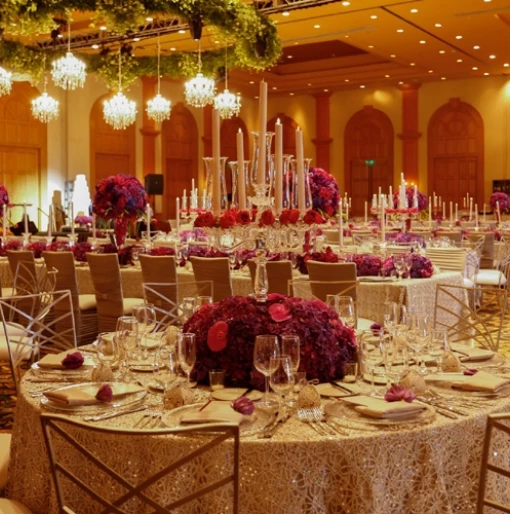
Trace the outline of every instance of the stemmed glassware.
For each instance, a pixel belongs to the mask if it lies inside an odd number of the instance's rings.
[[[204,305],[212,304],[213,300],[212,296],[198,296],[195,298],[194,305],[194,312],[197,312]]]
[[[97,380],[104,381],[109,381],[113,379],[113,373],[111,367],[113,365],[119,360],[120,351],[116,337],[110,333],[102,333],[97,336],[97,341],[95,345],[97,358],[99,363]]]
[[[233,271],[234,271],[237,265],[237,251],[235,250],[231,251],[230,251],[228,255],[229,261],[230,270]]]
[[[407,332],[407,345],[416,354],[416,361],[419,372],[425,374],[428,372],[426,366],[421,366],[423,351],[428,347],[430,331],[428,324],[428,318],[424,316],[411,316],[409,320],[409,328]]]
[[[196,360],[196,341],[194,333],[181,333],[183,332],[177,334],[176,338],[178,358],[179,363],[181,368],[187,376],[188,387],[190,384],[190,375],[194,367]]]
[[[358,345],[361,355],[361,364],[371,373],[371,389],[369,395],[374,396],[378,395],[375,389],[375,367],[382,363],[381,347],[383,331],[371,330],[365,330],[359,334]]]
[[[195,304],[196,300],[195,297],[184,297],[182,303],[182,325],[192,316],[195,310]]]
[[[326,304],[334,309],[338,314],[340,318],[343,323],[350,326],[354,328],[356,327],[356,314],[354,301],[351,296],[327,295]]]
[[[396,271],[397,271],[399,281],[400,279],[401,281],[405,270],[405,264],[404,259],[400,256],[398,256],[394,258],[394,266]]]
[[[292,391],[295,381],[293,370],[292,371],[291,358],[287,355],[281,355],[279,356],[270,358],[270,369],[273,370],[270,376],[270,385],[274,392],[282,398],[282,402],[285,403],[285,396]]]
[[[447,334],[447,331],[444,329],[436,329],[431,331],[430,341],[429,348],[429,355],[435,360],[436,364],[436,372],[439,373],[442,369],[442,362],[444,353],[449,349]]]
[[[275,403],[269,398],[269,377],[276,369],[277,363],[275,358],[280,356],[280,350],[277,336],[273,335],[260,335],[255,338],[254,355],[254,366],[265,378],[265,393],[260,403],[261,403],[267,407],[274,407]]]
[[[391,387],[392,383],[399,383],[402,378],[408,373],[408,363],[407,348],[399,335],[400,329],[395,327],[389,334],[384,334],[382,337],[382,355],[387,378],[387,385]]]
[[[142,349],[144,359],[147,359],[148,355],[148,345],[146,340],[145,342],[145,337],[155,329],[157,321],[155,307],[151,304],[141,304],[133,307],[132,316],[138,321],[138,331],[140,338],[140,346]]]
[[[134,378],[129,368],[129,360],[137,350],[138,342],[138,321],[132,316],[123,316],[118,318],[115,337],[122,350],[122,360],[119,372],[119,380],[126,382],[131,382]]]
[[[300,359],[300,340],[299,336],[295,335],[282,335],[281,340],[282,356],[288,356],[290,360],[290,364],[291,368],[294,378],[299,369]]]

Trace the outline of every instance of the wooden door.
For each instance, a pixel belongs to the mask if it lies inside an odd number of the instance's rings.
[[[381,111],[366,105],[364,109],[355,113],[347,123],[344,136],[345,154],[345,165],[344,190],[339,183],[341,195],[345,190],[352,199],[351,212],[353,216],[361,216],[364,212],[364,205],[366,200],[371,206],[371,199],[373,194],[378,192],[380,187],[383,193],[387,194],[393,182],[393,144],[394,136],[393,127],[389,118]]]
[[[428,185],[429,195],[434,192],[446,202],[448,207],[449,202],[460,203],[467,193],[475,199],[479,206],[483,204],[484,200],[483,166],[484,158],[483,137],[484,139],[483,121],[477,110],[470,105],[454,98],[437,110],[431,118],[428,128]]]

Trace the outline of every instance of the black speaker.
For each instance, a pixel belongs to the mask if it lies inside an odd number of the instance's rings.
[[[164,176],[161,174],[149,174],[145,176],[145,188],[148,195],[162,195],[164,186]]]

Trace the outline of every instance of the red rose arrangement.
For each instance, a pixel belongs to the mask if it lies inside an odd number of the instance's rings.
[[[263,211],[260,217],[259,226],[262,227],[267,226],[271,226],[273,225],[275,221],[275,217],[273,213],[270,209],[266,209],[268,210]]]
[[[321,214],[313,209],[309,209],[305,214],[303,218],[303,220],[306,224],[310,225],[315,224],[320,224],[325,222],[325,221]]]
[[[282,225],[296,224],[299,220],[300,214],[298,209],[287,209],[282,211],[279,217],[279,220]]]

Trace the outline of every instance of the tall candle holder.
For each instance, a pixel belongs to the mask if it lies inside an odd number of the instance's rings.
[[[22,235],[22,248],[25,250],[30,243],[31,232],[23,232]]]
[[[251,162],[250,180],[257,197],[258,195],[256,185],[262,186],[263,184],[267,189],[270,194],[274,186],[274,171],[273,160],[271,156],[271,149],[272,139],[274,135],[274,132],[266,132],[266,162],[264,168],[265,176],[261,179],[259,176],[259,159],[260,151],[259,132],[251,132],[252,138],[253,158]],[[259,192],[261,191],[261,187],[259,187]]]
[[[296,159],[290,158],[290,169],[292,177],[291,196],[291,208],[298,208],[298,182],[297,163]],[[303,165],[305,181],[305,205],[306,209],[312,208],[312,202],[311,189],[309,175],[309,170],[312,159],[310,158],[303,158]]]
[[[227,191],[226,187],[225,172],[227,157],[220,157],[220,186],[221,190],[220,195],[221,209],[225,211],[228,207]],[[206,169],[206,195],[207,199],[212,198],[213,192],[213,178],[212,167],[213,157],[203,157]]]
[[[239,191],[239,170],[238,161],[229,161],[229,165],[231,170],[232,176],[232,198],[230,206],[232,208],[240,208]],[[250,161],[244,161],[245,192],[249,186],[249,177]]]

